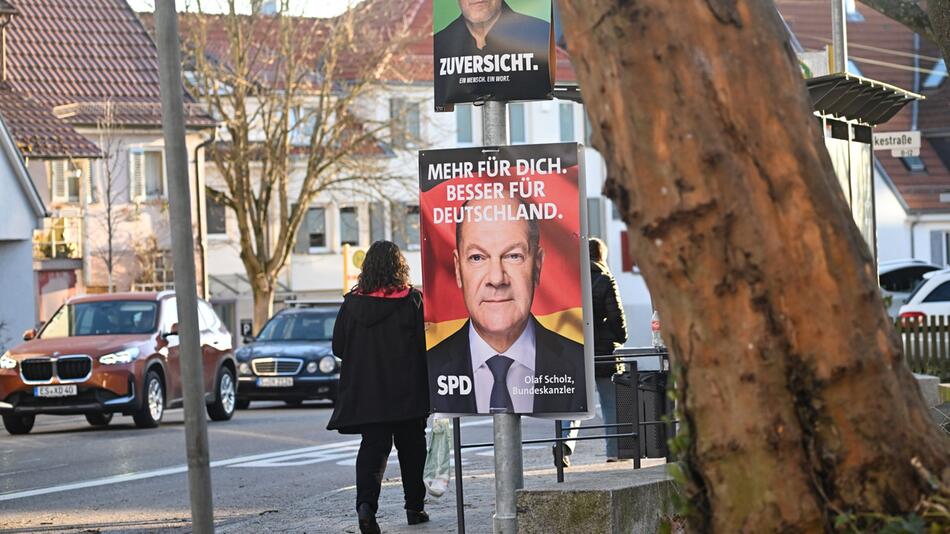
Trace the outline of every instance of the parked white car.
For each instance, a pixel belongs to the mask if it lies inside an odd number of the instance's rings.
[[[950,268],[929,272],[923,275],[924,281],[908,296],[906,304],[899,308],[899,317],[909,320],[915,320],[922,319],[928,316],[950,316]]]
[[[879,265],[879,282],[884,298],[890,297],[890,302],[888,306],[888,314],[893,318],[897,317],[901,306],[909,302],[909,298],[913,291],[924,281],[924,277],[927,273],[938,271],[941,267],[920,260],[910,259],[883,261]]]

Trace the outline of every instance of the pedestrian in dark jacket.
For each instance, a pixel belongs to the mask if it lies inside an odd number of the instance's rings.
[[[410,525],[428,521],[429,517],[423,510],[426,490],[423,480],[426,445],[425,429],[429,408],[422,301],[421,293],[409,285],[409,268],[397,245],[388,241],[376,241],[367,252],[357,285],[346,295],[335,324],[332,344],[334,354],[342,360],[339,395],[327,428],[346,434],[362,434],[362,439],[356,462],[357,494],[356,501],[360,530],[364,534],[381,532],[375,518],[383,475],[394,443],[397,449],[404,491],[407,520]]]
[[[627,341],[626,319],[616,282],[607,265],[607,246],[600,238],[590,238],[589,243],[593,324],[595,355],[599,356],[612,354]],[[608,365],[595,365],[595,381],[600,403],[604,424],[616,424],[617,420],[615,395],[611,378],[618,370],[618,366]],[[616,461],[618,457],[618,444],[616,439],[608,438],[606,442],[606,451],[607,461]],[[569,441],[562,444],[563,462],[566,467],[570,465],[569,456],[573,451],[576,442]],[[576,437],[578,430],[572,430],[565,433],[567,437]],[[616,427],[607,427],[606,434],[616,434]],[[572,421],[571,426],[580,426],[581,421]]]

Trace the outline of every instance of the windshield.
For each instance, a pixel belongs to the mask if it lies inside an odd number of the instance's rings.
[[[286,313],[275,316],[265,325],[257,339],[264,341],[330,341],[336,319],[336,312],[307,312],[305,313]]]
[[[38,337],[44,339],[59,338],[75,336],[146,334],[155,331],[156,326],[158,303],[149,301],[98,301],[72,304],[67,304],[61,307],[47,323]]]

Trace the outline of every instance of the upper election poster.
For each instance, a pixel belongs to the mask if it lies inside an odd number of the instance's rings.
[[[585,350],[585,318],[583,296],[588,290],[586,242],[581,246],[583,211],[579,193],[582,189],[577,143],[420,151],[420,200],[425,324],[431,405],[435,412],[457,414],[511,413],[545,415],[589,413],[593,361],[592,350]]]
[[[451,111],[452,104],[488,100],[505,101],[550,99],[554,85],[554,47],[551,0],[433,0],[435,111]]]

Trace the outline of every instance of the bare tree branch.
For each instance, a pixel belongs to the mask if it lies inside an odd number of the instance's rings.
[[[928,13],[914,0],[860,0],[863,4],[880,13],[898,22],[931,41],[937,43]],[[947,3],[939,0],[932,0],[934,4]]]

